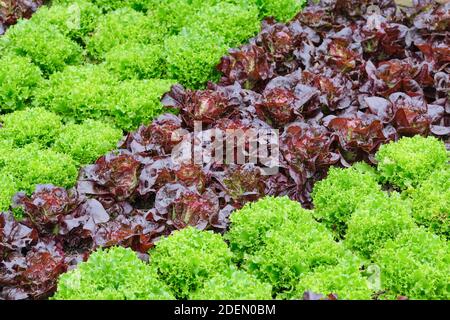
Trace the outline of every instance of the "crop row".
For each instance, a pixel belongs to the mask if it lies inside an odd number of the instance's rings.
[[[131,250],[118,247],[95,251],[87,261],[60,277],[56,299],[273,299],[329,298],[334,299],[393,299],[406,296],[411,299],[449,299],[450,248],[446,240],[450,235],[450,173],[447,153],[442,143],[434,139],[404,138],[397,143],[383,146],[377,156],[379,163],[377,170],[361,162],[347,169],[331,169],[328,177],[317,184],[313,192],[315,211],[306,210],[286,197],[266,197],[231,214],[231,228],[224,236],[188,227],[161,240],[149,252],[149,262],[142,262]],[[392,191],[393,186],[404,192]]]

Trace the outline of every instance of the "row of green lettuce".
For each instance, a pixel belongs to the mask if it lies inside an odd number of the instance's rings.
[[[51,6],[41,7],[31,19],[21,21],[0,38],[0,211],[8,208],[12,195],[19,191],[31,192],[37,184],[50,183],[65,187],[71,187],[76,179],[79,167],[94,162],[97,158],[115,147],[123,132],[132,131],[142,124],[147,124],[164,110],[159,102],[162,95],[176,82],[192,88],[202,87],[209,80],[219,78],[215,66],[229,48],[245,42],[259,30],[260,20],[263,16],[273,15],[282,20],[287,20],[297,12],[304,1],[290,0],[265,1],[255,0],[113,0],[53,0]]]
[[[60,277],[55,299],[301,299],[306,291],[324,295],[334,294],[340,299],[394,299],[405,296],[411,299],[450,299],[450,247],[447,241],[449,236],[450,190],[450,171],[447,152],[443,143],[433,138],[402,138],[399,142],[382,146],[377,155],[378,165],[376,169],[361,162],[347,169],[332,168],[327,178],[316,184],[313,194],[315,210],[306,210],[286,197],[266,197],[231,214],[231,229],[222,235],[189,227],[160,240],[149,252],[149,262],[142,262],[131,249],[117,247],[96,250],[87,261]]]

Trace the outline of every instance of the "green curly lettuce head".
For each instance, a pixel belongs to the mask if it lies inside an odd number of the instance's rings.
[[[411,299],[420,299],[429,300],[433,299],[446,300],[450,299],[450,292],[449,288],[450,278],[450,247],[448,242],[436,235],[431,233],[422,228],[404,230],[396,239],[387,241],[383,248],[377,251],[373,257],[375,262],[379,267],[381,271],[381,281],[386,293],[383,298],[395,298],[399,296],[406,296]]]
[[[271,16],[278,20],[282,22],[286,22],[293,18],[302,8],[306,6],[308,0],[255,0],[259,6],[261,13],[261,17],[267,17]]]
[[[56,139],[53,149],[58,152],[64,153],[70,155],[78,165],[86,165],[94,162],[98,158],[114,148],[122,136],[122,131],[113,127],[106,123],[94,120],[87,120],[81,124],[69,124],[64,127],[59,135]]]
[[[32,101],[36,87],[41,83],[42,79],[40,68],[33,64],[28,57],[23,57],[12,54],[6,54],[0,58],[0,113],[5,113],[23,109]]]
[[[41,149],[37,144],[31,144],[19,149],[15,149],[6,156],[4,160],[4,166],[3,170],[12,176],[16,184],[17,191],[24,191],[30,194],[34,191],[37,184],[51,184],[68,188],[73,187],[77,179],[78,171],[74,161],[70,156],[53,151],[49,149]]]
[[[167,74],[169,78],[176,80],[185,86],[191,88],[203,88],[208,81],[219,80],[219,74],[215,67],[220,61],[220,58],[226,53],[228,47],[223,37],[219,35],[205,31],[200,33],[185,30],[179,34],[166,38],[164,48],[165,58],[167,70]]]
[[[325,224],[329,229],[333,231],[336,237],[341,238],[344,236],[347,228],[347,223],[351,216],[363,199],[370,195],[382,194],[381,188],[378,184],[372,172],[361,170],[361,166],[357,166],[345,169],[333,168],[329,170],[327,178],[315,184],[312,194],[313,201],[315,208],[314,214],[317,219]]]
[[[40,67],[43,74],[47,76],[57,71],[61,71],[67,65],[76,65],[82,63],[83,59],[83,55],[82,48],[76,43],[62,33],[57,26],[47,23],[35,23],[31,20],[21,20],[16,25],[12,26],[0,40],[0,52],[2,48],[6,53],[13,53],[17,55],[29,57],[34,64]]]
[[[51,24],[57,26],[60,31],[66,36],[78,42],[82,42],[87,35],[93,31],[102,12],[100,8],[99,8],[91,2],[83,0],[72,0],[65,3],[55,3],[51,6],[43,6],[33,15],[32,19],[33,23],[40,24]]]
[[[235,4],[224,2],[219,2],[218,4],[204,7],[194,15],[187,17],[186,29],[200,33],[205,30],[214,33],[223,37],[226,44],[231,47],[237,46],[245,42],[256,34],[260,27],[259,12],[257,7],[253,4]]]
[[[138,11],[141,11],[145,9],[146,4],[149,0],[87,0],[100,8],[101,8],[104,13],[116,10],[122,8],[126,8],[126,7],[134,9]],[[53,0],[53,4],[57,3],[58,4],[69,4],[73,2],[73,0]]]
[[[372,166],[365,162],[357,162],[352,165],[352,167],[353,169],[358,172],[372,176],[373,180],[378,181],[379,181],[380,177],[379,178],[378,173],[376,167]]]
[[[12,202],[12,197],[18,190],[14,177],[11,173],[4,169],[8,162],[11,156],[14,151],[13,144],[11,141],[0,139],[0,212],[8,210]]]
[[[10,155],[14,150],[15,149],[14,146],[13,141],[4,139],[0,139],[0,171],[6,164],[6,163],[10,157]]]
[[[448,155],[444,143],[436,138],[430,137],[415,136],[411,138],[407,137],[402,138],[397,142],[393,142],[381,146],[376,156],[378,163],[378,171],[381,178],[384,183],[389,183],[402,190],[408,189],[416,187],[424,180],[428,178],[433,171],[441,168],[447,164],[448,160]]]
[[[174,298],[166,286],[157,277],[155,270],[149,265],[140,260],[132,250],[119,247],[113,247],[109,249],[100,249],[95,252],[89,257],[88,261],[78,264],[77,268],[61,275],[58,281],[57,293],[51,298],[55,300],[168,300]]]
[[[427,180],[425,180],[420,184],[418,188],[413,191],[411,195],[413,216],[417,223],[427,227],[434,233],[445,236],[448,240],[450,237],[450,168],[447,164],[443,169],[434,171]]]
[[[148,4],[153,1],[149,0],[83,0],[83,2],[88,2],[93,4],[99,7],[105,13],[119,9],[128,7],[138,11],[146,11],[148,8]],[[61,4],[65,5],[72,4],[74,0],[53,0],[51,5]],[[166,0],[164,0],[157,0],[162,2]],[[80,0],[75,0],[76,1]]]
[[[194,300],[271,300],[272,296],[271,292],[272,288],[270,284],[264,283],[260,281],[255,277],[241,270],[231,269],[223,274],[219,274],[211,278],[204,283],[203,287],[191,294],[189,299]]]
[[[209,231],[202,231],[189,227],[179,231],[176,231],[168,237],[163,239],[156,243],[156,247],[149,252],[151,264],[156,268],[160,277],[171,289],[177,298],[186,298],[193,292],[202,287],[205,282],[215,275],[226,272],[230,268],[232,254],[220,235]]]
[[[17,187],[13,177],[4,170],[0,170],[0,212],[8,210],[12,202],[12,198],[17,191]],[[0,152],[2,151],[1,149]]]
[[[318,268],[312,272],[307,274],[300,278],[300,280],[296,287],[294,292],[291,296],[298,299],[302,299],[304,292],[311,292],[325,296],[327,296],[331,294],[336,295],[339,300],[370,300],[372,297],[372,291],[367,279],[360,270],[361,262],[357,259],[347,259],[334,266],[323,266]]]
[[[170,34],[174,35],[180,32],[182,28],[186,26],[191,17],[195,15],[199,10],[221,2],[218,0],[145,0],[145,7],[152,14],[152,18],[166,26]],[[225,2],[230,2],[229,0]]]
[[[130,8],[122,8],[102,16],[99,21],[91,37],[87,41],[87,51],[95,60],[103,60],[105,54],[118,45],[134,42],[145,44],[158,44],[163,40],[166,34],[166,29],[157,21],[152,17],[140,12],[134,10]]]
[[[204,10],[213,6],[226,3],[240,6],[241,11],[249,10],[249,5],[254,5],[256,0],[141,0],[145,2],[144,7],[152,16],[152,18],[158,21],[166,26],[171,34],[177,34],[185,27],[189,26],[192,21],[192,17],[196,15],[200,11]],[[216,12],[211,12],[210,20],[214,20],[216,16]]]
[[[163,107],[159,100],[163,94],[169,90],[174,81],[154,79],[144,80],[127,80],[121,82],[102,65],[87,65],[79,67],[69,67],[62,72],[52,75],[45,85],[36,92],[35,104],[49,109],[61,115],[64,121],[80,123],[86,119],[96,119],[113,123],[117,127],[124,130],[131,131],[139,127],[139,125],[148,123],[163,112]]]
[[[109,114],[117,127],[127,131],[131,131],[136,129],[142,124],[147,125],[155,118],[165,111],[160,101],[164,93],[170,90],[170,87],[176,82],[172,80],[156,79],[151,79],[147,80],[129,80],[121,82],[114,90],[113,94],[109,97],[108,101],[110,108]]]
[[[73,121],[80,122],[88,118],[99,119],[105,120],[108,116],[111,106],[109,102],[110,97],[114,94],[114,88],[118,84],[118,80],[102,66],[94,65],[86,65],[84,66],[72,66],[65,69],[64,71],[53,74],[45,84],[36,91],[35,105],[44,107],[62,116],[64,121],[69,122]]]
[[[121,79],[151,79],[164,78],[165,74],[165,66],[163,56],[163,51],[161,45],[150,45],[131,42],[117,46],[110,50],[105,56],[105,62],[106,68],[115,74]]]
[[[238,261],[242,261],[245,254],[249,254],[258,250],[264,246],[268,232],[281,227],[285,223],[289,221],[303,221],[312,223],[313,219],[311,213],[301,207],[300,203],[291,200],[287,197],[266,197],[255,202],[246,204],[243,208],[232,213],[230,217],[231,227],[224,237],[229,241],[230,247],[235,256]]]
[[[348,251],[344,249],[343,245],[334,241],[332,234],[322,225],[312,220],[307,219],[293,222],[285,222],[281,227],[268,231],[266,235],[265,245],[260,249],[244,256],[243,268],[261,280],[272,284],[275,293],[293,290],[301,277],[311,271],[320,266],[327,265],[335,265],[343,258],[349,255]]]
[[[189,0],[147,0],[147,8],[152,8],[152,12],[154,19],[155,19],[166,26],[168,30],[169,34],[177,34],[182,28],[186,23],[187,18],[191,16],[195,13],[198,8],[191,5]]]
[[[399,195],[394,193],[390,196],[380,195],[369,197],[359,205],[348,222],[348,228],[345,239],[345,244],[352,250],[356,251],[366,258],[370,258],[374,251],[382,247],[388,240],[393,239],[404,230],[411,229],[416,227],[414,220],[411,215],[411,207],[409,202],[401,199]]]
[[[62,128],[61,118],[54,113],[43,108],[30,108],[24,110],[16,111],[12,113],[0,116],[0,122],[2,126],[0,129],[0,139],[3,139],[13,141],[16,147],[20,147],[32,143],[36,143],[46,148],[52,144]]]

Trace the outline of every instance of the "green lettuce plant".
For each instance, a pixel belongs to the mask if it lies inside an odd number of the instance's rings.
[[[33,15],[32,20],[34,24],[49,24],[57,26],[61,33],[75,41],[82,44],[85,39],[95,28],[98,20],[102,13],[101,9],[91,2],[84,0],[72,0],[70,1],[58,1],[58,3],[53,2],[53,6],[43,6]]]
[[[301,277],[295,289],[295,293],[291,295],[298,299],[302,298],[304,293],[308,291],[325,296],[332,294],[336,295],[339,300],[370,300],[372,297],[372,291],[369,287],[367,279],[362,274],[360,270],[360,264],[354,259],[342,262],[334,266],[323,266],[318,268],[312,272]]]
[[[164,51],[168,77],[176,80],[187,87],[194,88],[199,88],[205,85],[209,81],[214,81],[219,79],[219,73],[215,70],[215,66],[220,62],[220,58],[226,53],[228,48],[224,39],[222,36],[206,31],[199,33],[185,30],[179,34],[166,38],[165,42]]]
[[[448,155],[444,143],[436,138],[430,136],[426,138],[418,135],[411,138],[406,136],[398,141],[399,142],[382,145],[376,156],[378,163],[378,171],[383,183],[389,183],[402,190],[417,187],[423,180],[427,179],[432,172],[443,167],[448,161]]]
[[[285,223],[279,228],[267,232],[266,237],[265,245],[260,249],[244,256],[243,268],[250,273],[255,275],[259,279],[272,285],[275,293],[279,293],[292,290],[297,284],[300,278],[320,266],[328,265],[332,266],[338,264],[339,260],[349,255],[348,251],[344,249],[343,245],[334,241],[332,234],[323,225],[311,220],[302,220],[293,222],[290,221]]]
[[[146,0],[146,4],[145,6],[151,13],[153,18],[166,26],[170,35],[176,34],[180,32],[182,28],[186,26],[188,19],[194,15],[201,7],[205,7],[218,2],[217,0],[206,0],[202,1],[196,0]]]
[[[12,198],[17,191],[17,187],[15,182],[12,176],[8,174],[9,173],[4,170],[0,170],[0,212],[8,210],[11,204],[12,200]]]
[[[409,202],[401,199],[399,195],[394,193],[390,196],[380,195],[370,196],[359,205],[348,222],[348,229],[345,238],[345,244],[351,249],[359,253],[366,258],[370,258],[374,251],[382,247],[388,240],[393,239],[404,230],[415,228],[416,226],[411,215],[411,208]]]
[[[197,13],[187,17],[186,29],[200,33],[206,30],[221,36],[229,47],[234,47],[243,43],[256,34],[260,27],[259,12],[255,4],[236,4],[224,2],[219,2],[215,5],[202,7]]]
[[[92,57],[98,60],[102,60],[105,54],[113,48],[118,45],[130,42],[136,42],[146,44],[157,44],[162,42],[166,33],[166,29],[156,20],[152,17],[145,14],[126,7],[109,13],[100,17],[97,26],[92,35],[87,41],[87,51]]]
[[[413,216],[418,224],[428,227],[431,231],[444,236],[448,239],[450,236],[450,169],[448,165],[443,168],[444,169],[434,171],[429,177],[420,184],[418,188],[413,191],[411,195]]]
[[[119,9],[128,7],[138,11],[147,11],[150,0],[82,0],[94,4],[100,8],[105,13]],[[53,0],[52,3],[55,4],[71,4],[74,0]],[[162,2],[165,0],[157,0]]]
[[[8,114],[0,116],[0,123],[3,125],[0,128],[0,139],[12,140],[16,147],[20,147],[30,143],[36,143],[46,148],[52,144],[62,128],[61,118],[54,113],[43,108],[28,108],[30,109],[21,110]]]
[[[6,163],[10,156],[10,154],[14,149],[14,145],[12,141],[11,140],[1,139],[0,140],[0,171],[6,164]]]
[[[30,144],[22,148],[15,149],[5,157],[3,171],[9,174],[14,180],[16,185],[17,191],[24,191],[30,194],[33,192],[37,184],[53,184],[59,186],[68,188],[73,186],[76,180],[78,172],[76,165],[70,156],[53,151],[49,149],[41,149],[37,144]]]
[[[113,48],[107,53],[105,55],[105,62],[106,68],[115,74],[121,79],[156,79],[165,77],[165,63],[163,57],[163,51],[161,45],[150,45],[132,42],[120,45]]]
[[[78,165],[86,165],[94,162],[98,158],[114,148],[122,136],[122,131],[113,127],[109,124],[94,120],[87,120],[81,124],[70,124],[65,126],[62,130],[60,134],[56,139],[53,149],[58,152],[70,155]]]
[[[45,85],[36,92],[35,104],[49,109],[61,115],[64,121],[80,123],[87,119],[96,119],[113,123],[118,128],[129,131],[136,129],[139,125],[148,123],[155,117],[164,112],[160,99],[163,94],[168,91],[174,82],[170,80],[151,79],[147,80],[129,80],[121,82],[102,65],[88,65],[77,67],[69,67],[62,72],[52,75]]]
[[[382,194],[381,189],[371,171],[362,170],[360,166],[345,169],[333,168],[329,170],[327,178],[316,183],[313,190],[312,196],[315,209],[314,214],[317,219],[328,227],[338,238],[342,238],[346,234],[347,223],[353,213],[361,202],[369,195],[373,195]]]
[[[114,92],[107,100],[110,109],[108,113],[111,117],[117,127],[127,131],[131,131],[136,129],[142,124],[147,125],[156,117],[165,111],[160,101],[163,94],[168,91],[175,82],[173,80],[153,79],[147,80],[130,80],[122,82],[113,88]]]
[[[0,50],[22,56],[29,57],[33,63],[40,67],[43,74],[47,76],[57,71],[61,71],[67,65],[74,65],[79,64],[83,61],[82,48],[62,33],[57,26],[47,23],[36,23],[32,20],[21,20],[16,25],[12,26],[0,40]]]
[[[225,238],[229,241],[230,248],[238,261],[242,261],[245,254],[249,254],[263,248],[269,232],[281,227],[285,223],[291,221],[300,221],[313,223],[313,219],[311,213],[301,207],[300,203],[291,200],[287,197],[266,197],[253,203],[247,203],[243,208],[232,213],[230,217],[231,226],[229,231],[225,234]]]
[[[114,93],[114,89],[119,81],[102,66],[92,65],[86,65],[84,66],[75,66],[67,67],[64,71],[53,74],[45,84],[40,88],[36,92],[35,104],[46,108],[62,116],[64,121],[69,122],[73,121],[77,122],[81,122],[88,118],[99,119],[106,120],[111,107],[109,100]]]
[[[25,106],[29,104],[33,98],[35,89],[40,83],[42,80],[40,69],[32,63],[28,57],[23,57],[12,54],[6,54],[0,58],[0,113],[6,113],[25,108]]]
[[[211,278],[204,283],[203,287],[190,295],[189,299],[194,300],[271,300],[272,296],[271,292],[272,288],[270,284],[264,283],[260,281],[255,277],[241,270],[235,270],[231,269],[223,274],[219,274]]]
[[[404,230],[396,239],[387,241],[384,247],[376,252],[374,256],[375,263],[378,265],[381,271],[381,282],[386,292],[383,298],[395,298],[398,296],[406,296],[411,299],[433,299],[448,300],[450,297],[449,283],[450,277],[450,248],[448,242],[436,235],[428,232],[422,228]]]
[[[186,298],[193,292],[200,288],[207,280],[215,275],[220,274],[226,271],[230,268],[232,254],[220,235],[209,231],[202,231],[189,227],[179,231],[175,231],[172,235],[157,242],[156,247],[149,252],[151,264],[156,268],[160,277],[171,289],[177,298]]]
[[[127,249],[120,247],[113,247],[109,249],[99,249],[90,256],[87,262],[82,262],[74,269],[66,273],[61,275],[58,281],[57,293],[51,298],[55,300],[164,300],[175,299],[165,284],[159,280],[155,271],[151,266],[141,261],[131,249]]]
[[[286,22],[292,18],[307,4],[307,0],[256,0],[256,3],[259,5],[262,17],[266,17],[271,16],[275,18],[281,22]]]

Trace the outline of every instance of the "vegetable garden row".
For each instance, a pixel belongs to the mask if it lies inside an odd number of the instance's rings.
[[[449,39],[450,5],[427,0],[416,1],[413,8],[398,8],[392,0],[348,0],[308,2],[293,0],[138,0],[116,1],[89,0],[56,0],[42,7],[28,20],[20,20],[0,37],[0,212],[0,299],[309,299],[450,299],[450,268],[450,175],[448,150],[450,133],[450,52]],[[179,150],[213,149],[213,142],[201,139],[210,130],[246,132],[279,129],[277,144],[280,152],[275,174],[265,176],[263,169],[268,163],[180,162],[173,160]]]

